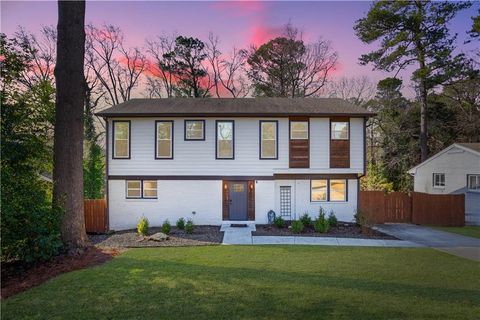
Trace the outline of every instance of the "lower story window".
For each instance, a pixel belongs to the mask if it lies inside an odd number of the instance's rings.
[[[126,180],[126,198],[138,198],[136,199],[144,198],[148,199],[149,198],[157,198],[157,181],[151,180]]]
[[[336,202],[347,201],[347,179],[321,179],[317,180],[311,180],[311,202],[324,201],[329,201]]]
[[[473,174],[471,175],[467,175],[468,179],[468,189],[471,191],[480,191],[480,174]]]

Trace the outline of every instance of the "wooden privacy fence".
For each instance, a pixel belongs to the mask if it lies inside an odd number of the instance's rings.
[[[415,192],[410,194],[399,192],[386,193],[382,191],[361,191],[359,197],[359,209],[362,215],[371,223],[410,223],[427,225],[450,226],[463,226],[465,222],[465,203],[463,194],[457,195],[437,195]]]
[[[87,233],[104,233],[108,230],[106,208],[106,199],[96,199],[92,200],[88,199],[84,199],[84,203],[85,225]]]

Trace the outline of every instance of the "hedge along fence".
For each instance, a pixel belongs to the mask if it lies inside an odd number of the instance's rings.
[[[415,192],[410,194],[399,192],[386,193],[382,191],[360,191],[359,209],[362,215],[371,223],[410,223],[427,225],[448,226],[463,226],[465,222],[465,198],[463,194],[455,195],[437,195]]]
[[[87,233],[104,233],[108,231],[108,224],[106,206],[106,199],[85,199],[84,202],[85,227]]]

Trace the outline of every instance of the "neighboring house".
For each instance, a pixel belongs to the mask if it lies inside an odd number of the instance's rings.
[[[473,224],[480,225],[480,143],[455,143],[408,171],[414,178],[414,191],[432,194],[465,194],[465,218],[466,224]]]
[[[321,205],[328,212],[333,209],[339,220],[351,221],[356,211],[360,178],[365,172],[365,123],[371,112],[338,99],[245,98],[241,99],[134,99],[97,113],[107,121],[107,194],[110,229],[117,230],[135,227],[141,215],[147,217],[152,225],[158,225],[167,219],[173,224],[180,217],[193,219],[194,223],[217,225],[233,221],[268,223],[267,213],[272,210],[286,219],[296,219],[306,211],[315,218]]]

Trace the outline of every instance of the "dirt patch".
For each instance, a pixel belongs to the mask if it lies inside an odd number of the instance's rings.
[[[327,233],[317,233],[312,226],[306,227],[304,229],[301,233],[294,233],[288,226],[284,228],[278,228],[273,225],[256,225],[256,231],[252,232],[252,236],[298,236],[321,237],[355,238],[366,239],[381,239],[396,240],[396,238],[394,237],[369,228],[361,227],[354,223],[344,222],[339,222],[336,227],[331,227]]]
[[[196,226],[194,230],[193,234],[187,234],[184,230],[180,230],[173,226],[169,235],[169,239],[164,241],[148,241],[138,234],[136,230],[129,230],[116,232],[110,235],[91,235],[90,239],[97,247],[118,248],[158,247],[198,246],[222,244],[223,238],[223,232],[221,232],[219,226]],[[152,235],[158,232],[161,232],[161,228],[149,228],[149,235]]]
[[[77,255],[59,255],[49,262],[41,263],[32,266],[16,262],[8,263],[3,262],[1,268],[1,298],[4,299],[33,287],[41,284],[63,273],[86,268],[101,264],[112,259],[115,256],[120,254],[123,250],[111,248],[101,248],[91,247],[81,254]]]

